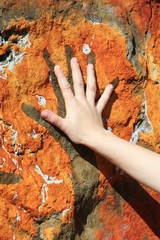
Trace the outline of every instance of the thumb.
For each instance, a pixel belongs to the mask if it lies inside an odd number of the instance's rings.
[[[49,110],[43,110],[41,113],[41,117],[45,120],[59,128],[59,129],[63,131],[64,121],[65,120],[53,112]]]

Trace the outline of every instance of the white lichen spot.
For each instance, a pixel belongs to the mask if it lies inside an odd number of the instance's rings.
[[[38,137],[38,135],[35,131],[34,128],[31,133],[32,137],[33,139],[34,137],[34,139]]]
[[[16,217],[16,221],[19,222],[21,221],[21,218],[18,211],[17,210]]]
[[[63,183],[63,180],[57,180],[56,177],[51,177],[45,174],[44,175],[38,165],[35,166],[35,171],[42,177],[47,184],[58,184]]]
[[[13,71],[15,67],[15,65],[21,63],[23,59],[25,54],[25,48],[31,46],[31,44],[29,40],[29,36],[27,35],[22,37],[18,40],[17,45],[20,46],[22,49],[23,47],[22,52],[20,51],[15,52],[13,48],[11,47],[10,51],[4,60],[0,62],[0,78],[6,80],[7,78],[6,70],[9,69],[11,71]],[[1,37],[0,38],[0,46],[3,45],[7,45],[10,43]]]
[[[14,200],[18,198],[18,194],[14,194],[12,199]]]
[[[38,103],[40,106],[44,106],[45,108],[46,104],[46,99],[42,96],[36,95],[36,96],[38,99]]]
[[[83,44],[82,51],[83,53],[88,55],[91,51],[91,50],[88,44]]]
[[[23,38],[22,36],[18,42],[18,45],[24,47],[31,47],[31,42],[29,40],[29,34],[25,35]]]
[[[15,144],[17,140],[18,135],[18,131],[15,130],[11,128],[12,137],[11,135],[12,139],[12,146],[15,146]]]

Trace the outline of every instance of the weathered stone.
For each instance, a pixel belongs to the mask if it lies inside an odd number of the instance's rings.
[[[140,185],[121,171],[104,159],[85,147],[74,144],[60,131],[40,118],[40,111],[49,108],[64,117],[65,111],[64,102],[53,69],[55,64],[60,64],[72,85],[70,62],[71,57],[75,56],[79,59],[83,74],[86,82],[86,62],[91,62],[95,65],[100,95],[109,82],[114,83],[115,91],[107,108],[104,113],[104,121],[110,130],[120,137],[138,144],[155,151],[160,152],[160,131],[159,122],[160,106],[158,101],[160,93],[159,82],[160,73],[159,44],[159,9],[160,5],[159,1],[134,0],[134,1],[105,0],[95,1],[44,1],[40,0],[32,1],[2,1],[0,3],[0,20],[0,90],[0,194],[1,198],[0,211],[0,239],[4,240],[17,239],[40,239],[44,240],[59,239],[65,240],[80,239],[89,240],[116,239],[159,239],[160,235],[159,227],[160,221],[160,199],[158,194],[152,190]]]

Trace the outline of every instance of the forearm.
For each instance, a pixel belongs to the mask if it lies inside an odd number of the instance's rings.
[[[84,141],[86,145],[103,156],[114,164],[118,166],[127,173],[134,178],[140,182],[145,184],[154,189],[160,192],[160,156],[156,153],[134,144],[119,138],[104,129],[104,130],[97,131],[89,138]]]

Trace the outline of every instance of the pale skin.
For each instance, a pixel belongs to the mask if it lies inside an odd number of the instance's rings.
[[[65,102],[66,112],[66,117],[62,118],[55,113],[49,110],[44,110],[41,114],[42,118],[54,125],[64,132],[74,143],[85,145],[93,150],[103,156],[112,163],[116,165],[139,182],[148,186],[159,192],[160,192],[160,156],[156,153],[115,136],[115,135],[103,127],[102,118],[102,113],[108,102],[113,91],[113,86],[110,84],[106,87],[98,102],[95,102],[96,94],[96,81],[94,68],[92,64],[87,64],[87,87],[85,92],[84,87],[84,83],[79,64],[77,58],[71,58],[71,66],[73,79],[74,93],[72,91],[70,86],[60,66],[56,65],[54,70]]]

